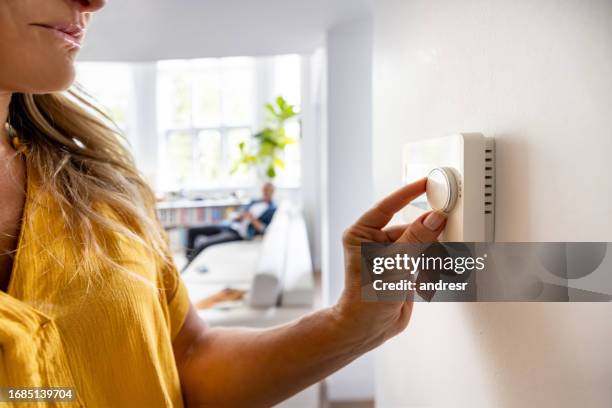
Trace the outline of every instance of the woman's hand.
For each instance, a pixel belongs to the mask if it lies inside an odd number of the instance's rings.
[[[363,347],[370,349],[380,344],[404,330],[409,322],[414,302],[362,302],[361,297],[361,244],[366,242],[389,243],[426,243],[435,242],[446,225],[446,217],[444,213],[430,212],[422,215],[410,224],[386,227],[394,215],[413,200],[424,193],[426,188],[426,179],[422,179],[395,192],[381,201],[368,211],[353,225],[346,230],[343,237],[346,276],[344,292],[335,308],[341,323],[353,336],[362,336]]]

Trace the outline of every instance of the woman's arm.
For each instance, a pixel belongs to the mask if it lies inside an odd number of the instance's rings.
[[[403,330],[408,324],[412,310],[412,302],[398,303],[367,303],[361,301],[360,262],[360,243],[365,242],[434,242],[444,227],[445,217],[438,213],[425,214],[411,224],[384,229],[394,214],[425,191],[425,180],[423,179],[396,192],[382,201],[361,217],[359,221],[346,231],[343,238],[346,274],[344,291],[337,305],[308,315],[294,322],[268,330],[225,329],[207,328],[192,307],[184,324],[173,344],[186,404],[200,407],[241,407],[248,401],[248,407],[267,407],[285,399],[334,372]]]
[[[310,314],[298,320],[273,329],[262,330],[206,328],[193,307],[179,336],[193,337],[182,353],[177,356],[177,360],[183,392],[187,406],[200,407],[269,407],[291,396],[326,377],[378,344],[365,333],[356,333],[345,324],[343,319],[334,308],[327,309]],[[178,347],[175,340],[175,354]]]

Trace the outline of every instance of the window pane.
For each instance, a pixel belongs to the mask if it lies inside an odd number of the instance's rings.
[[[215,65],[214,67],[203,67],[195,71],[193,75],[193,89],[194,93],[193,97],[194,107],[194,125],[200,127],[217,127],[221,122],[221,77],[220,72]]]
[[[233,129],[228,132],[228,157],[229,161],[233,164],[240,158],[240,149],[239,147],[240,143],[247,143],[251,136],[250,130],[245,128],[240,129]]]
[[[194,171],[194,157],[193,134],[188,132],[173,132],[168,135],[167,143],[168,151],[168,164],[167,169],[169,172],[168,176],[170,183],[178,188],[188,188]]]
[[[297,141],[300,139],[301,135],[301,123],[297,120],[292,120],[290,121],[285,123],[285,131],[287,136]]]
[[[161,129],[170,128],[186,128],[191,126],[191,77],[187,69],[187,63],[183,62],[183,69],[161,70],[158,83],[158,103],[159,121]],[[179,64],[178,60],[175,64]]]
[[[240,157],[240,150],[239,145],[243,142],[248,143],[251,137],[251,131],[247,128],[242,128],[238,129],[229,130],[227,137],[227,174],[229,178],[229,182],[233,185],[248,185],[253,179],[253,172],[242,168],[232,174],[231,172]]]
[[[131,68],[129,64],[119,63],[77,63],[77,80],[94,99],[101,105],[100,107],[111,117],[123,132],[129,133],[130,127],[130,103],[133,99],[133,80]]]
[[[299,55],[282,55],[274,58],[274,96],[282,96],[286,99],[288,103],[294,105],[299,108],[301,105],[301,61]]]
[[[254,79],[254,64],[251,59],[239,58],[224,59],[221,67],[222,79],[223,122],[223,124],[230,126],[238,126],[249,125],[252,121],[252,116],[254,97],[253,85]]]
[[[210,187],[217,183],[222,174],[221,165],[221,135],[219,131],[201,131],[198,136],[197,160],[197,170],[195,173],[195,179],[192,184],[199,188],[203,188]]]
[[[284,154],[285,169],[279,173],[279,180],[284,185],[291,187],[297,187],[300,185],[301,171],[301,154],[300,141],[301,125],[298,120],[293,120],[285,125],[286,135],[295,140],[297,143],[286,146]]]

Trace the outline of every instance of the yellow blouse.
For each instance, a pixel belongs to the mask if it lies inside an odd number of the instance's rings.
[[[172,348],[172,341],[182,326],[190,304],[186,290],[175,267],[171,265],[159,265],[137,245],[117,235],[114,257],[127,271],[98,269],[95,280],[74,272],[82,254],[64,225],[58,206],[37,188],[36,184],[29,175],[23,223],[11,279],[6,293],[0,290],[0,387],[74,387],[76,397],[73,403],[19,403],[15,407],[85,406],[90,407],[183,407],[180,384]],[[0,407],[11,405],[0,401]]]

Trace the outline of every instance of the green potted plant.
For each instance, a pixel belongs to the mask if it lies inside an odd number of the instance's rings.
[[[278,173],[277,169],[282,169],[286,166],[283,157],[286,146],[296,143],[296,139],[291,137],[286,134],[285,125],[287,121],[297,116],[298,113],[293,105],[288,104],[286,100],[280,95],[274,103],[269,103],[265,106],[267,114],[266,121],[266,127],[252,136],[250,140],[239,144],[240,156],[234,166],[232,172],[236,172],[240,169],[244,169],[248,170],[254,168],[260,181],[273,181]]]

